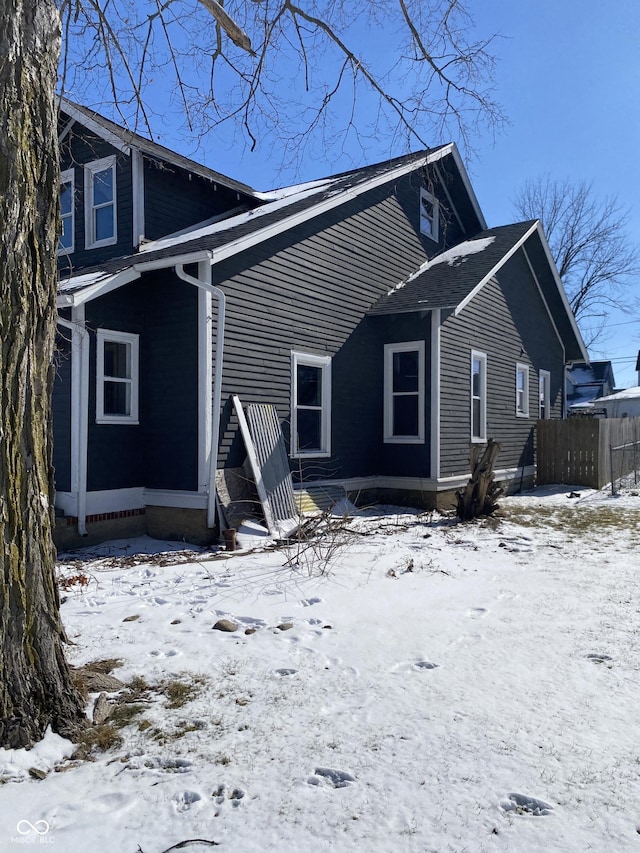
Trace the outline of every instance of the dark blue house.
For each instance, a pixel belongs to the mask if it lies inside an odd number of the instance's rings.
[[[534,426],[537,418],[565,417],[564,374],[567,363],[588,359],[538,220],[488,229],[458,152],[452,144],[266,194],[191,162],[80,107],[64,103],[62,116],[63,170],[59,300],[60,346],[54,401],[54,455],[60,542],[72,542],[79,532],[101,537],[145,531],[158,536],[204,541],[214,538],[215,470],[242,471],[247,454],[231,399],[274,405],[282,426],[293,477],[307,486],[329,481],[350,494],[429,506],[443,506],[468,476],[470,447],[492,437],[501,443],[498,477],[508,486],[532,481],[534,473]]]

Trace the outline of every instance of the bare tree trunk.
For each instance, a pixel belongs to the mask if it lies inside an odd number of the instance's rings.
[[[49,405],[52,379],[52,358],[55,322],[56,257],[59,181],[55,89],[60,42],[59,16],[52,0],[0,0],[0,339],[0,546],[2,550],[2,575],[0,579],[0,746],[15,748],[29,746],[42,737],[48,725],[65,736],[75,735],[85,719],[63,653],[64,635],[59,614],[59,601],[54,572],[55,552],[51,536],[53,488]]]

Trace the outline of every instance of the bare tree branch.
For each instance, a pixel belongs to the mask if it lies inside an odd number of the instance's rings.
[[[614,308],[628,308],[630,304],[629,289],[632,278],[640,274],[640,249],[631,243],[627,230],[629,214],[614,197],[600,199],[594,195],[592,185],[585,182],[573,183],[568,180],[553,180],[548,176],[527,181],[512,201],[517,213],[524,218],[540,218],[572,309],[580,325],[588,345],[595,343],[601,336],[610,310]]]
[[[282,152],[283,162],[300,164],[307,151],[328,161],[341,157],[353,141],[362,149],[386,139],[390,156],[417,146],[428,147],[454,139],[470,154],[474,135],[481,126],[497,131],[506,120],[492,92],[495,61],[491,53],[494,36],[478,37],[463,0],[397,0],[381,7],[379,0],[354,0],[350,3],[324,0],[225,0],[224,9],[218,0],[60,0],[66,36],[61,70],[65,71],[64,90],[70,96],[103,110],[118,97],[118,120],[124,121],[127,110],[151,132],[150,103],[161,117],[175,114],[174,97],[178,99],[190,127],[203,140],[211,131],[254,149],[261,143]]]

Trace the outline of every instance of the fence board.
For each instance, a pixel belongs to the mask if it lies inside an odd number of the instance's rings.
[[[538,420],[536,430],[536,481],[539,485],[566,483],[601,489],[611,481],[611,458],[610,447],[634,441],[640,432],[640,418],[599,419],[579,418]]]

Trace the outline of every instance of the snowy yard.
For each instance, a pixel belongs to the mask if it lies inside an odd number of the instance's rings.
[[[287,554],[277,549],[214,559],[205,554],[135,557],[125,543],[112,543],[101,556],[77,555],[60,570],[63,577],[87,576],[88,586],[68,582],[61,611],[70,637],[69,658],[75,666],[111,658],[111,674],[130,686],[103,732],[112,735],[111,748],[87,761],[64,760],[75,748],[52,734],[31,752],[0,752],[0,850],[45,842],[66,853],[160,853],[188,839],[205,840],[178,848],[193,853],[219,848],[236,851],[463,852],[637,851],[640,846],[640,496],[613,497],[583,489],[574,499],[566,488],[503,500],[504,518],[465,525],[437,516],[392,512],[349,520],[350,535],[325,567],[321,554],[307,551],[300,565],[285,565]],[[212,629],[220,618],[238,623],[234,633]],[[136,545],[170,547],[146,539]],[[86,703],[91,714],[96,693]]]

